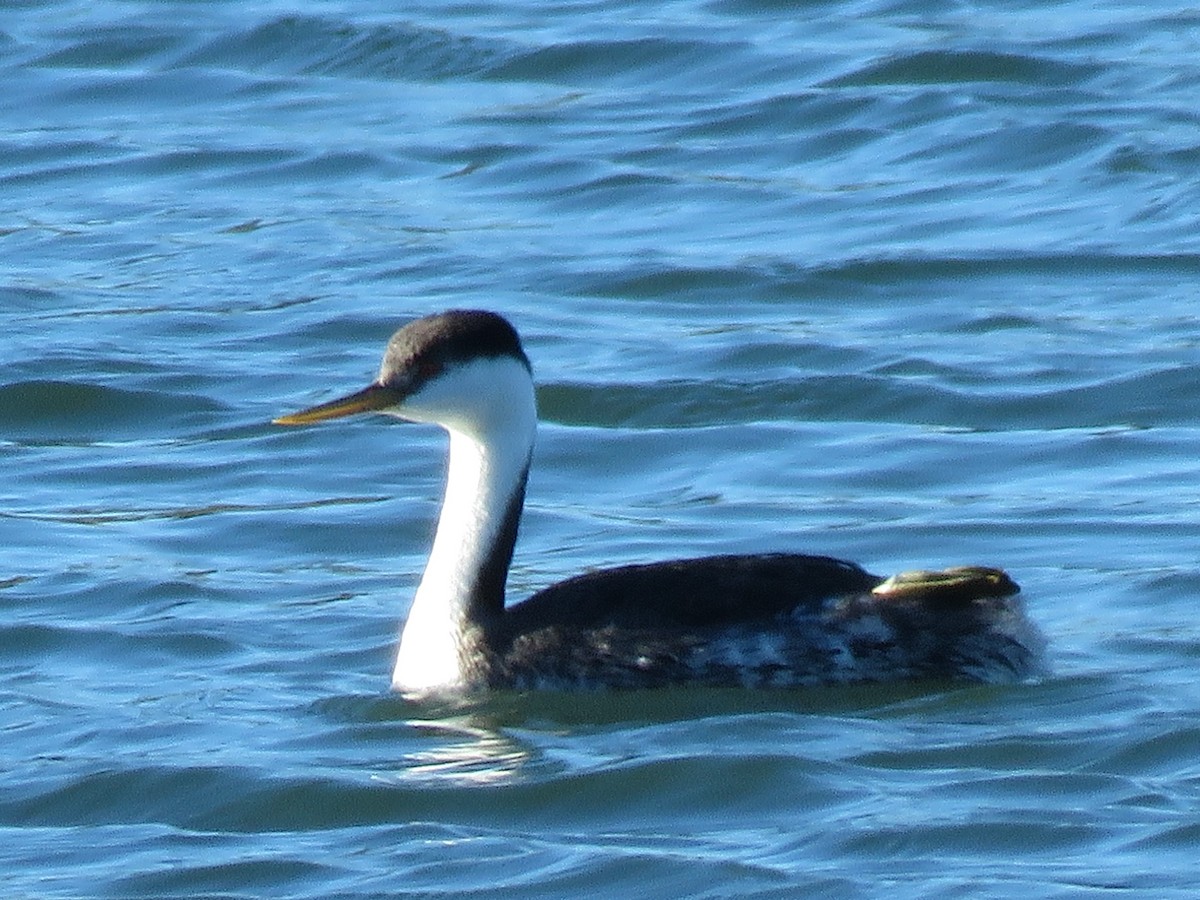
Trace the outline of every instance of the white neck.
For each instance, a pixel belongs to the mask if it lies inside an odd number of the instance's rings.
[[[402,634],[392,681],[394,689],[416,694],[459,689],[467,679],[468,660],[464,659],[464,643],[471,626],[478,625],[480,592],[490,586],[501,593],[492,599],[500,606],[513,533],[509,533],[511,502],[521,503],[536,427],[536,407],[529,373],[518,361],[500,357],[466,364],[413,397],[398,412],[406,418],[440,423],[449,433],[449,459],[446,488],[433,545]],[[495,585],[497,558],[503,569]],[[453,401],[454,413],[445,412]]]

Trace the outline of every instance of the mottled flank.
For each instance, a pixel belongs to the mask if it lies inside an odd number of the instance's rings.
[[[770,688],[921,679],[1003,682],[1023,679],[1040,670],[1043,639],[1026,617],[1016,584],[1001,570],[972,567],[901,575],[885,581],[849,564],[820,557],[773,555],[711,558],[598,572],[557,586],[528,602],[544,616],[550,603],[579,601],[564,609],[561,623],[511,634],[511,622],[483,630],[463,648],[469,658],[470,688],[544,689],[647,688],[689,684],[717,687]],[[631,601],[589,621],[588,599],[607,590]],[[772,576],[792,572],[792,590],[763,594],[754,575],[761,573],[773,589]],[[721,594],[730,584],[729,572],[736,572],[748,596]],[[636,600],[628,589],[649,588],[653,582],[658,591]],[[524,617],[521,603],[512,612],[519,623]],[[905,583],[903,592],[887,589],[898,581]],[[747,618],[736,618],[738,608],[752,611]],[[691,595],[676,593],[682,585],[694,589]],[[814,583],[826,594],[813,594]],[[668,595],[675,604],[658,601]]]

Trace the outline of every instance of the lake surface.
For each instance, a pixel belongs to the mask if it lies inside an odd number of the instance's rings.
[[[237,3],[25,1],[0,11],[0,735],[0,865],[8,898],[349,898],[423,896],[1196,897],[1200,835],[1200,477],[1200,15],[1169,4],[862,2]],[[510,590],[517,597],[587,567],[720,551],[793,550],[855,558],[874,572],[980,562],[1008,568],[1049,641],[1050,674],[1010,686],[896,685],[771,693],[687,691],[494,697],[461,707],[409,704],[387,690],[395,637],[421,570],[440,496],[444,442],[438,431],[372,418],[308,429],[272,428],[271,417],[365,386],[394,327],[446,306],[496,308],[519,325],[536,370],[543,423]]]

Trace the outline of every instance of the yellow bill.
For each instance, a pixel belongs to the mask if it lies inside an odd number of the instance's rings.
[[[291,426],[304,425],[365,412],[378,411],[396,405],[399,399],[396,391],[385,386],[375,383],[362,390],[350,395],[294,413],[273,419],[273,424]]]

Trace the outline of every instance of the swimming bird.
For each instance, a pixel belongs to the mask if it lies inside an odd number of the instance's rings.
[[[539,689],[643,688],[682,685],[769,687],[915,679],[1018,680],[1035,670],[1041,641],[1017,597],[1019,587],[1000,569],[966,565],[938,572],[914,571],[883,579],[852,563],[827,557],[785,553],[710,556],[599,569],[560,582],[508,607],[504,590],[521,517],[538,421],[531,365],[513,325],[493,311],[453,310],[417,319],[396,331],[386,349],[378,378],[362,391],[274,420],[279,425],[301,425],[371,411],[442,427],[449,434],[449,460],[443,502],[430,554],[402,631],[392,679],[393,687],[406,695],[455,694],[496,688]]]

